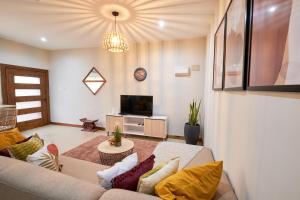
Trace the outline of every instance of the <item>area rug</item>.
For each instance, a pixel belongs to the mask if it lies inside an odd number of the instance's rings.
[[[84,160],[96,163],[100,163],[99,153],[98,152],[97,147],[99,144],[107,139],[107,136],[99,136],[97,137],[66,152],[62,155],[82,160]],[[134,143],[134,152],[137,152],[139,160],[139,162],[141,162],[148,158],[151,154],[152,155],[153,151],[159,142],[155,141],[140,139],[130,138]]]

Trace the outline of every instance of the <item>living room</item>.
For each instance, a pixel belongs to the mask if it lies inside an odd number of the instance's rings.
[[[298,37],[300,29],[298,21],[300,4],[295,0],[172,0],[153,1],[141,0],[91,0],[87,1],[73,0],[2,0],[0,4],[0,55],[1,80],[0,135],[0,199],[146,199],[199,199],[230,200],[299,199],[300,163],[297,159],[299,150],[300,86],[300,69]],[[26,145],[32,145],[29,151]]]

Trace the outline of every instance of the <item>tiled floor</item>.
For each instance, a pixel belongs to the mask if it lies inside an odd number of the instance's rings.
[[[48,125],[46,126],[26,131],[22,132],[27,136],[29,136],[37,132],[39,136],[44,139],[45,143],[53,143],[57,145],[60,151],[60,153],[63,153],[71,149],[96,137],[100,135],[107,135],[105,131],[98,131],[93,133],[89,132],[85,132],[81,131],[81,128],[53,125]],[[177,142],[183,143],[185,141],[181,140],[173,139],[168,139],[168,141]],[[144,137],[142,137],[146,139],[148,138]]]

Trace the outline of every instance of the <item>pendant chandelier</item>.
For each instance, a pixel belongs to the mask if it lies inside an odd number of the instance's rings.
[[[119,14],[118,12],[114,11],[113,10],[112,14],[115,18],[114,29],[113,31],[106,34],[103,41],[103,47],[107,50],[111,52],[125,52],[129,50],[129,48],[127,40],[124,35],[117,31],[116,26],[116,18]]]

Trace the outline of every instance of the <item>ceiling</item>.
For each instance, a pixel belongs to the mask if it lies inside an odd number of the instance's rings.
[[[213,17],[216,0],[0,0],[0,37],[46,49],[57,49],[78,48],[102,46],[101,42],[105,33],[113,29],[113,18],[110,12],[114,10],[121,12],[117,20],[117,29],[121,32],[128,38],[129,42],[140,42],[166,40],[188,38],[207,35]],[[166,23],[163,29],[157,25],[160,19]],[[42,42],[40,37],[45,37],[48,42]]]

